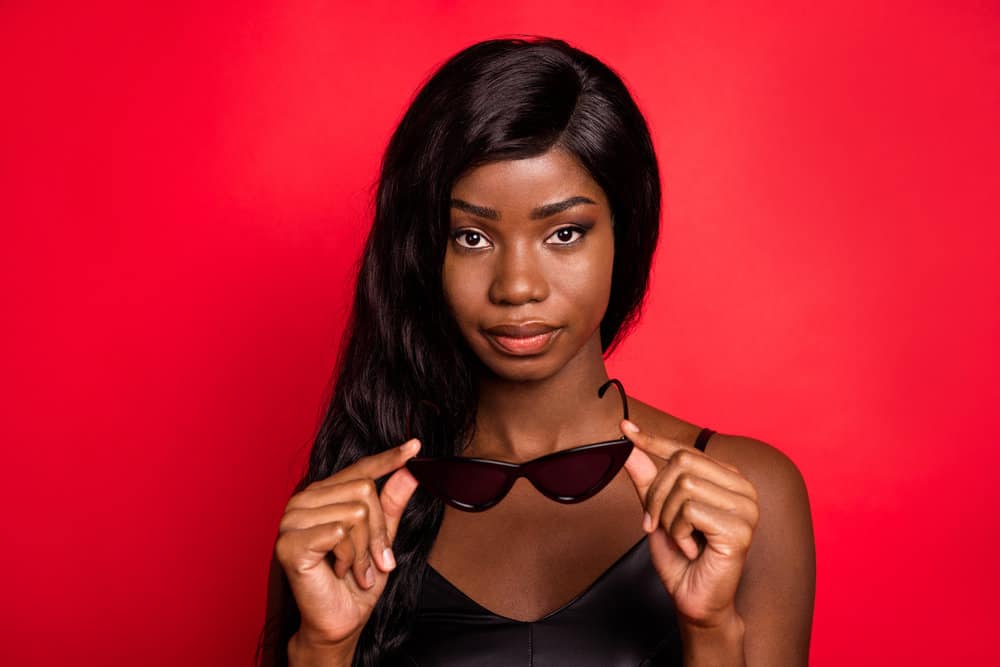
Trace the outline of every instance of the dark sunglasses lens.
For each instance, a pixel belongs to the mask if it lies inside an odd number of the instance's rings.
[[[484,463],[472,461],[437,460],[426,460],[416,461],[411,459],[406,465],[422,485],[439,498],[450,499],[467,506],[476,507],[490,503],[503,491],[507,478],[502,468]]]
[[[565,454],[539,463],[533,472],[533,476],[538,485],[546,489],[550,494],[568,499],[586,494],[609,480],[615,461],[614,448],[604,447]]]

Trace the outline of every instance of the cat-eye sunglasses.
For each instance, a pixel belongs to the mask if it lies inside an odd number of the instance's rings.
[[[519,477],[526,477],[536,489],[552,500],[567,504],[578,503],[595,495],[609,483],[620,471],[632,450],[633,443],[624,436],[618,439],[587,444],[556,452],[522,463],[514,463],[489,459],[453,456],[449,457],[413,457],[406,462],[406,467],[424,488],[456,509],[472,512],[483,511],[501,502]],[[612,383],[617,386],[623,405],[624,418],[628,420],[628,406],[625,391],[619,379],[610,379],[598,389],[598,396],[602,398]],[[411,414],[408,431],[412,428]]]

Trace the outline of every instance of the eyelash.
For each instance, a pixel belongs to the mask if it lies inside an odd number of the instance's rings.
[[[564,243],[558,243],[552,244],[559,247],[574,246],[583,240],[589,229],[576,225],[568,225],[558,229],[553,232],[552,237],[565,230],[570,230],[580,233],[579,237],[571,241]],[[486,238],[485,234],[473,229],[463,229],[452,232],[451,236],[453,240],[457,242],[460,237],[472,234],[477,234],[484,239]],[[472,247],[457,244],[460,249],[466,251],[475,251],[484,249],[488,246]]]

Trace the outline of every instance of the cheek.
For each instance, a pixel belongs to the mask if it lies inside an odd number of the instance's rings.
[[[610,297],[614,262],[614,238],[609,233],[607,246],[605,246],[598,263],[600,276],[598,282],[600,286],[599,291],[599,300],[601,304],[601,313],[602,319]]]
[[[605,314],[610,296],[613,262],[613,250],[609,251],[602,247],[601,251],[583,260],[571,268],[566,266],[556,277],[560,286],[559,291],[564,295],[568,305],[579,313],[580,317],[585,318],[588,325],[597,326]]]
[[[445,300],[457,322],[461,324],[470,319],[467,314],[477,289],[476,282],[468,272],[459,272],[448,254],[445,260],[442,272],[442,287]]]

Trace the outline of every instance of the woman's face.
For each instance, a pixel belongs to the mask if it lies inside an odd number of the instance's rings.
[[[599,326],[606,310],[610,294],[614,249],[610,207],[603,191],[575,159],[564,151],[552,150],[538,157],[485,164],[464,174],[453,186],[450,212],[451,230],[443,268],[443,290],[456,322],[474,352],[497,376],[520,380],[542,379],[559,370],[589,342],[600,353]],[[503,331],[503,326],[537,325],[551,330],[535,337],[531,328]]]

